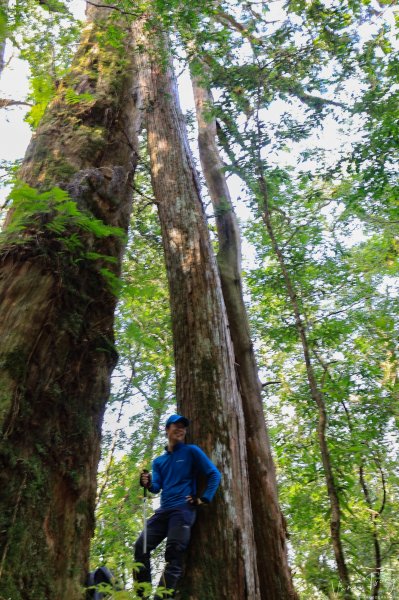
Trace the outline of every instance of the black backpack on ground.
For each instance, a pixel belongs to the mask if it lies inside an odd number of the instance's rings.
[[[90,588],[91,586],[95,586],[101,584],[101,583],[108,584],[114,588],[115,582],[115,578],[113,574],[107,567],[103,566],[96,569],[88,574],[86,582],[86,587]],[[106,598],[107,594],[98,590],[94,589],[88,589],[86,593],[86,600],[101,600]]]

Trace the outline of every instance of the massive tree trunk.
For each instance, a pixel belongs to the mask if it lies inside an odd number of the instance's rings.
[[[225,177],[223,171],[223,164],[216,142],[216,121],[210,112],[213,107],[213,99],[211,94],[206,88],[203,78],[192,75],[198,127],[198,136],[201,164],[214,209],[217,227],[219,247],[217,257],[223,293],[233,345],[245,419],[249,477],[252,512],[254,517],[259,579],[262,600],[280,600],[296,597],[287,560],[286,538],[284,521],[278,503],[276,475],[263,410],[261,389],[253,346],[251,339],[249,322],[243,298],[241,271],[241,245],[239,228]]]
[[[53,193],[32,199],[36,192],[24,187],[10,212],[2,241],[0,268],[0,425],[0,596],[17,600],[76,600],[82,597],[82,585],[88,561],[89,543],[92,532],[101,425],[111,374],[116,358],[113,342],[113,316],[116,300],[103,269],[118,277],[125,239],[103,226],[117,227],[127,232],[131,202],[131,181],[137,161],[137,134],[141,113],[135,84],[136,74],[127,30],[123,45],[107,44],[107,10],[93,9],[70,74],[61,85],[28,149],[20,174],[22,181],[42,193],[57,185],[68,192],[81,213],[74,216],[72,205],[57,202]],[[22,230],[14,226],[20,218],[26,224]]]
[[[190,440],[200,445],[214,461],[222,472],[222,482],[215,501],[200,514],[192,543],[185,576],[180,589],[180,597],[192,600],[256,600],[260,598],[249,491],[244,421],[234,366],[234,357],[216,263],[212,250],[196,174],[187,140],[184,121],[179,106],[174,76],[167,57],[167,44],[159,37],[158,57],[152,59],[146,85],[148,92],[146,117],[153,186],[159,210],[170,293],[176,372],[177,398],[179,410],[191,420]]]

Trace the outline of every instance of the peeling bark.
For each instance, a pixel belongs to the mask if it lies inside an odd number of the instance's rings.
[[[191,544],[186,573],[180,588],[180,598],[195,600],[260,600],[251,509],[249,493],[244,420],[234,367],[234,357],[216,263],[212,250],[196,174],[188,144],[184,121],[179,105],[174,77],[167,53],[167,44],[159,35],[157,44],[151,43],[153,48],[158,45],[157,56],[152,55],[148,69],[142,67],[142,73],[147,72],[145,86],[148,92],[146,117],[153,186],[159,210],[170,293],[176,372],[177,398],[179,410],[191,420],[190,441],[199,444],[218,466],[222,473],[222,482],[214,503],[200,513]]]
[[[236,367],[245,418],[247,454],[250,486],[251,504],[255,527],[255,536],[261,596],[263,600],[281,600],[296,597],[287,558],[285,523],[278,502],[276,475],[264,416],[261,389],[253,346],[251,339],[249,322],[243,298],[241,271],[241,244],[239,228],[225,177],[223,171],[223,164],[216,142],[216,121],[209,111],[213,108],[213,98],[200,77],[192,75],[193,88],[197,115],[199,149],[202,168],[213,205],[216,219],[219,247],[217,259],[232,341],[234,348]]]
[[[105,404],[109,394],[110,375],[117,359],[113,337],[113,316],[116,299],[103,275],[104,266],[119,276],[124,239],[117,235],[96,236],[94,232],[79,229],[67,219],[65,232],[58,233],[47,226],[56,212],[29,215],[23,231],[11,231],[16,212],[12,208],[8,216],[0,257],[0,410],[0,587],[2,596],[16,600],[77,600],[83,596],[82,587],[88,563],[89,543],[93,530],[97,467],[100,449],[100,431]],[[92,9],[70,73],[60,87],[28,148],[20,173],[22,181],[42,192],[58,186],[67,191],[83,214],[127,231],[131,204],[131,182],[137,161],[137,137],[141,115],[129,30],[122,50],[99,42],[107,26],[108,10]],[[68,88],[76,94],[89,93],[93,99],[68,103],[65,92]],[[89,251],[112,258],[113,262],[85,255]],[[67,245],[75,235],[82,246]]]

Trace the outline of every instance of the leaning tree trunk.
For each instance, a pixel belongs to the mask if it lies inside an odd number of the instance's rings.
[[[112,227],[127,231],[129,221],[132,177],[137,161],[137,133],[141,114],[135,83],[136,74],[127,30],[124,46],[107,43],[108,11],[92,10],[70,73],[60,87],[28,149],[20,174],[26,185],[15,192],[15,200],[2,241],[0,267],[0,428],[0,596],[17,600],[76,600],[82,597],[82,585],[88,562],[89,542],[93,529],[97,463],[99,458],[100,430],[105,403],[109,393],[110,375],[116,360],[113,338],[113,316],[116,299],[109,286],[109,279],[118,275],[125,240]],[[62,199],[55,186],[67,191],[72,202]]]
[[[180,110],[173,72],[168,60],[166,46],[159,37],[158,59],[152,59],[146,85],[148,92],[148,106],[146,116],[153,187],[159,211],[167,271],[169,283],[175,358],[178,408],[191,420],[190,439],[201,446],[214,461],[222,472],[222,482],[215,501],[200,514],[192,542],[185,575],[180,588],[180,597],[192,600],[255,600],[260,599],[249,492],[244,422],[234,367],[234,358],[216,264],[212,250],[199,190],[199,186],[186,135],[184,120]]]
[[[239,228],[223,170],[223,164],[216,142],[216,121],[211,112],[213,105],[212,95],[206,88],[203,78],[192,75],[193,88],[197,115],[199,149],[202,168],[215,212],[219,246],[217,257],[223,293],[234,350],[237,371],[245,418],[248,465],[252,511],[256,525],[255,536],[261,597],[265,600],[281,600],[296,597],[287,558],[285,523],[278,502],[276,475],[264,416],[261,389],[253,346],[251,339],[249,322],[243,298],[241,271],[241,245]]]

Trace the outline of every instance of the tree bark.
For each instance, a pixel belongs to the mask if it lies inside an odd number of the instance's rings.
[[[174,343],[178,409],[190,419],[190,440],[200,445],[222,471],[222,482],[215,501],[200,513],[191,544],[185,576],[180,587],[180,598],[195,600],[260,599],[249,492],[244,421],[234,367],[234,358],[216,263],[212,250],[196,174],[178,101],[176,86],[164,38],[158,36],[158,56],[151,56],[146,87],[148,91],[147,120],[148,141],[154,193],[158,204],[169,285]]]
[[[56,208],[26,215],[26,226],[21,230],[12,230],[18,210],[15,206],[10,211],[2,241],[0,265],[0,429],[0,588],[2,597],[17,600],[77,600],[83,596],[82,586],[88,562],[89,542],[93,531],[97,465],[100,451],[100,429],[110,384],[110,375],[116,360],[113,335],[113,316],[116,299],[103,275],[105,266],[118,277],[124,244],[123,236],[99,234],[79,227],[68,215],[64,220],[64,231],[56,231],[51,227],[59,216]],[[137,161],[137,137],[141,113],[128,29],[122,46],[117,47],[106,42],[108,10],[92,9],[70,73],[60,87],[27,151],[20,174],[23,181],[42,193],[56,186],[68,191],[81,213],[104,224],[127,231],[131,204],[131,182]],[[74,101],[68,100],[67,90],[72,90]]]
[[[223,164],[216,142],[216,121],[210,111],[214,106],[212,96],[201,77],[192,75],[193,88],[197,115],[199,149],[202,168],[214,209],[217,227],[219,247],[217,257],[224,300],[226,307],[231,336],[234,348],[236,367],[245,418],[249,479],[252,511],[256,525],[255,536],[261,597],[265,600],[280,600],[297,597],[293,587],[287,556],[285,524],[278,503],[276,475],[264,416],[261,389],[253,346],[251,339],[249,322],[243,298],[241,271],[241,243],[238,223],[223,170]]]

